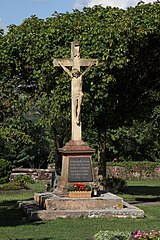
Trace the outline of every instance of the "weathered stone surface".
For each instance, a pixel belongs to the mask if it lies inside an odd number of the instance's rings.
[[[82,139],[81,132],[81,117],[80,119],[82,101],[83,99],[83,93],[82,88],[83,82],[82,78],[85,74],[87,72],[90,70],[91,66],[96,65],[98,65],[98,59],[81,59],[80,56],[80,45],[78,41],[76,41],[71,43],[71,58],[69,59],[54,59],[53,63],[54,67],[62,67],[65,72],[70,76],[72,80],[71,83],[71,96],[72,102],[71,100],[72,106],[72,140],[80,140]],[[87,67],[83,73],[81,73],[80,69],[82,66]],[[72,71],[69,71],[71,70],[67,67],[72,67]]]
[[[54,191],[55,194],[61,197],[69,195],[68,194],[67,187],[73,183],[75,183],[75,182],[71,182],[69,178],[70,174],[69,170],[70,162],[71,159],[75,158],[79,159],[80,158],[86,159],[90,159],[90,177],[88,180],[82,180],[80,181],[76,180],[76,182],[82,182],[84,181],[86,184],[91,185],[89,184],[93,181],[92,162],[91,155],[92,149],[88,147],[89,146],[82,141],[70,141],[70,144],[66,144],[64,148],[67,146],[67,150],[64,150],[63,148],[62,154],[63,156],[62,161],[62,165],[61,176],[57,186],[55,190]],[[79,180],[82,177],[84,177],[84,174],[81,174],[81,176],[79,176]],[[87,164],[84,164],[84,169],[86,165]],[[61,149],[58,150],[61,152]]]
[[[34,197],[35,201],[27,201],[19,202],[19,207],[24,210],[24,211],[31,219],[36,220],[53,220],[59,218],[72,218],[85,217],[94,218],[103,217],[108,218],[106,217],[128,218],[126,217],[133,218],[144,218],[144,211],[128,203],[124,202],[122,198],[115,195],[111,193],[106,193],[99,197],[94,197],[86,199],[79,198],[79,199],[75,198],[73,199],[64,197],[60,197],[52,193],[45,192],[47,193],[35,193]]]
[[[33,201],[23,202],[19,203],[20,207],[27,213],[28,217],[32,219],[33,220],[54,220],[60,218],[77,218],[82,217],[87,218],[85,217],[92,218],[108,218],[112,217],[121,218],[143,218],[144,216],[144,211],[140,209],[125,202],[122,204],[124,204],[124,208],[120,209],[111,208],[94,210],[45,210],[41,210],[40,207],[37,211],[37,204],[33,203]]]
[[[46,193],[34,193],[34,201],[41,207],[45,208],[45,200],[48,199],[48,198],[53,196],[53,194],[49,192],[44,192]]]
[[[160,167],[156,167],[152,172],[146,174],[146,170],[142,168],[137,166],[134,170],[130,171],[127,171],[125,167],[115,166],[107,166],[107,170],[106,174],[111,177],[112,176],[124,179],[133,179],[137,180],[142,179],[160,179]]]
[[[72,140],[67,143],[66,144],[64,147],[59,149],[60,152],[64,154],[73,153],[71,154],[76,153],[76,154],[79,153],[88,153],[90,154],[95,152],[95,150],[89,147],[87,143],[86,143],[82,140]]]
[[[54,168],[46,169],[40,169],[24,168],[16,168],[12,169],[12,174],[11,172],[10,179],[12,180],[18,175],[27,175],[31,177],[32,179],[36,181],[37,180],[44,180],[51,181],[53,177],[55,171]]]
[[[55,195],[54,195],[51,197],[45,199],[45,205],[47,210],[80,210],[92,210],[96,209],[96,210],[100,209],[113,208],[118,209],[123,208],[123,199],[114,195],[115,194],[107,193],[99,197],[85,198],[68,198],[64,197],[62,198]]]

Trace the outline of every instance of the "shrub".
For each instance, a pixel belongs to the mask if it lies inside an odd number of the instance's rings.
[[[118,231],[101,231],[94,235],[94,239],[97,240],[129,240],[131,236],[130,232],[123,232],[116,230]]]
[[[3,191],[8,190],[18,190],[23,188],[20,183],[12,181],[13,182],[3,183],[5,184],[0,184],[0,190],[2,191],[5,190]]]
[[[0,185],[0,190],[14,190],[25,189],[29,188],[27,186],[28,183],[34,183],[34,180],[28,175],[17,175],[14,179],[14,180],[7,183],[3,184]]]
[[[107,177],[105,183],[105,187],[106,191],[108,191],[114,193],[124,192],[125,188],[126,188],[126,184],[125,180],[121,179],[122,178],[111,177]]]
[[[132,233],[125,231],[127,232],[122,232],[118,230],[116,231],[101,231],[95,234],[93,240],[159,240],[160,238],[160,231],[150,230],[152,231],[148,232],[137,230]]]
[[[141,231],[139,230],[135,230],[137,231],[133,232],[131,237],[130,240],[136,240],[134,239],[141,240],[159,240],[160,238],[160,231],[151,230],[150,232]]]
[[[0,160],[0,184],[1,184],[5,183],[9,181],[9,177],[11,172],[11,167],[12,169],[11,163],[9,161],[2,158]]]
[[[28,175],[24,175],[20,174],[18,175],[14,178],[14,182],[18,183],[19,185],[20,183],[20,186],[25,188],[26,186],[26,184],[30,183],[34,183],[34,180]]]

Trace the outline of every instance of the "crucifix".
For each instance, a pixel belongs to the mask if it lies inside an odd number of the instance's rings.
[[[72,102],[71,106],[72,112],[72,140],[82,140],[81,133],[81,121],[80,117],[81,111],[81,107],[83,96],[82,87],[83,83],[83,79],[81,78],[86,74],[84,73],[88,72],[93,65],[98,65],[98,60],[96,59],[86,59],[80,58],[80,47],[79,42],[72,42],[71,45],[71,58],[69,59],[54,59],[53,63],[54,67],[59,66],[57,67],[62,67],[65,72],[70,76],[72,80],[71,85],[71,96]],[[80,73],[81,67],[87,67],[84,72]],[[72,70],[70,71],[69,67],[72,67]]]

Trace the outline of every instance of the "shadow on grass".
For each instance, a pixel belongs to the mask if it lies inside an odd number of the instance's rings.
[[[31,223],[31,222],[24,213],[20,210],[18,206],[17,201],[1,201],[0,204],[0,227],[11,226],[23,225]],[[43,223],[41,222],[40,222],[41,224]]]
[[[125,194],[129,194],[130,195],[135,196],[134,201],[130,203],[140,203],[138,204],[144,203],[148,203],[152,204],[153,203],[160,204],[160,187],[154,186],[127,186],[125,192]]]
[[[145,203],[149,202],[151,203],[154,202],[152,203],[159,202],[160,202],[160,197],[152,198],[147,197],[149,198],[139,197],[135,199],[136,201]]]
[[[153,196],[160,196],[160,187],[154,186],[127,186],[125,192],[126,194],[135,195],[148,196],[146,195]],[[160,199],[160,197],[159,199],[158,202]]]

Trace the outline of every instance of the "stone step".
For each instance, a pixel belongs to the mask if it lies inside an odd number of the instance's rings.
[[[92,210],[96,209],[115,208],[119,209],[123,208],[123,199],[111,193],[100,194],[102,195],[98,197],[82,198],[76,198],[62,197],[58,196],[53,193],[45,192],[47,193],[35,193],[34,195],[34,199],[37,204],[42,208],[49,210],[80,210],[78,209],[84,210],[88,210],[86,209]]]
[[[74,198],[64,197],[60,197],[54,194],[50,197],[49,198],[42,196],[42,200],[41,201],[45,203],[45,208],[48,210],[94,210],[110,208],[119,209],[123,208],[123,200],[121,197],[117,197],[117,196],[111,193],[105,193],[98,197],[80,198]]]
[[[140,218],[144,217],[144,211],[126,202],[124,202],[122,198],[115,195],[111,193],[107,193],[103,194],[99,197],[83,198],[71,198],[61,197],[54,194],[50,192],[44,193],[35,193],[34,197],[34,201],[25,201],[19,202],[19,207],[33,220],[53,220],[59,218],[71,218],[86,217],[90,218],[105,217],[112,217],[125,218],[129,217],[134,218]]]
[[[45,205],[45,200],[53,196],[53,193],[49,192],[45,192],[43,193],[34,193],[34,200],[40,207],[45,209],[46,208]]]
[[[22,209],[26,212],[30,219],[35,220],[54,220],[60,218],[77,218],[82,217],[87,218],[85,217],[92,218],[99,218],[97,217],[106,218],[112,217],[123,218],[128,218],[126,217],[133,218],[143,218],[144,216],[144,211],[140,209],[125,202],[124,203],[124,208],[122,209],[118,209],[110,208],[106,209],[88,210],[47,210],[37,209],[37,204],[32,201],[28,202],[21,202],[20,205],[21,209]]]
[[[34,201],[18,201],[19,207],[19,208],[23,210],[23,212],[24,212],[30,217],[33,212],[41,211],[43,209]]]

